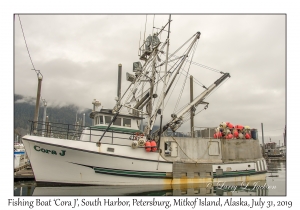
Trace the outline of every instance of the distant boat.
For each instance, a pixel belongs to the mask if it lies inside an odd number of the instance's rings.
[[[39,130],[36,122],[32,122],[31,133],[22,137],[37,182],[91,185],[168,185],[190,183],[203,183],[238,180],[243,181],[266,180],[267,164],[262,155],[258,140],[251,138],[248,133],[248,140],[240,133],[238,139],[233,139],[232,134],[229,140],[221,136],[214,136],[192,138],[164,137],[163,133],[169,129],[175,132],[186,120],[191,111],[200,105],[208,106],[204,99],[223,82],[230,77],[229,73],[218,72],[222,75],[207,87],[203,86],[204,91],[191,102],[177,112],[172,114],[168,122],[162,126],[162,117],[165,109],[173,109],[175,104],[164,108],[166,96],[171,94],[171,89],[174,85],[178,75],[188,73],[183,70],[184,64],[188,66],[194,63],[192,60],[196,45],[200,38],[200,32],[195,32],[176,53],[182,49],[182,55],[169,54],[169,43],[170,21],[156,33],[149,35],[141,47],[140,60],[145,63],[133,62],[133,74],[127,73],[127,80],[131,83],[122,96],[119,92],[115,107],[111,109],[98,108],[101,104],[96,99],[92,103],[94,107],[90,117],[93,121],[93,125],[82,130],[76,125],[69,125],[54,123],[50,126],[47,122],[44,131]],[[159,37],[163,35],[164,28],[169,27],[165,42],[161,42]],[[146,117],[147,125],[144,130],[140,130],[141,121]],[[154,122],[161,124],[160,129],[153,131]],[[231,130],[224,125],[222,129]],[[179,93],[174,93],[177,98]]]
[[[26,154],[25,148],[23,144],[15,144],[14,147],[14,168],[18,168],[20,165],[20,161],[23,156],[24,159],[25,152]]]
[[[285,150],[283,149],[281,149],[277,147],[275,142],[269,142],[265,144],[265,152],[268,158],[269,157],[284,157],[285,155]]]

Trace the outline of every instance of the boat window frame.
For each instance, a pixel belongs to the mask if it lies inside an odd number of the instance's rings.
[[[131,124],[131,119],[129,118],[123,118],[123,124],[122,122],[123,127],[131,127],[132,123]],[[129,124],[125,124],[126,122],[124,121],[129,120],[130,123]],[[128,125],[130,126],[125,126]]]
[[[105,125],[109,125],[110,124],[112,120],[112,116],[106,115],[104,115],[104,123]],[[108,122],[105,120],[110,119],[110,121]]]
[[[103,115],[99,115],[99,124],[104,124],[104,118],[103,118]],[[101,119],[103,119],[101,120]],[[102,121],[102,122],[101,122]]]
[[[121,126],[123,121],[123,118],[121,117],[117,117],[115,121],[114,120],[113,125],[117,126]],[[119,120],[120,120],[120,123],[118,124],[115,123]]]
[[[102,124],[104,124],[103,115],[99,115],[95,117],[94,121],[95,125]]]

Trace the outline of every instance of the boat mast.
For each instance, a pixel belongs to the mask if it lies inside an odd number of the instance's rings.
[[[148,115],[148,124],[145,133],[148,137],[151,131],[152,119],[151,119],[153,108],[153,95],[155,82],[156,76],[155,78],[156,72],[156,56],[158,51],[157,48],[153,49],[157,52],[153,53],[152,73],[150,80],[150,88],[149,93],[150,91],[150,96],[149,101],[146,107],[146,108]]]
[[[150,94],[149,101],[146,108],[148,115],[148,124],[145,129],[144,131],[146,136],[150,137],[150,133],[153,127],[157,114],[158,110],[160,110],[162,102],[160,101],[159,105],[155,111],[153,113],[153,98],[157,98],[157,94],[154,94],[154,88],[157,71],[156,70],[156,60],[159,52],[158,47],[160,43],[159,42],[157,46],[153,48],[153,52],[151,53],[152,57],[152,74],[150,80],[150,88],[149,92]],[[154,34],[152,34],[152,40],[151,38],[152,43],[154,40],[154,36],[158,36],[163,30],[168,24],[169,26],[167,39],[163,47],[167,42],[167,46],[166,65],[164,81],[164,90],[165,90],[166,82],[168,58],[169,44],[169,40],[170,26],[171,16],[170,14],[168,23],[164,26],[162,28],[158,33]],[[161,97],[164,99],[165,96]],[[163,95],[164,93],[165,91],[163,91]],[[149,61],[150,59],[146,60]]]
[[[198,32],[193,36],[195,36],[194,40],[193,40],[188,49],[186,54],[184,56],[183,54],[182,60],[181,60],[176,72],[171,81],[168,87],[166,88],[166,86],[168,82],[169,81],[165,81],[165,86],[163,87],[167,89],[164,89],[164,94],[161,100],[161,101],[158,102],[159,105],[158,106],[151,118],[151,123],[150,128],[151,130],[153,126],[158,113],[161,107],[164,100],[164,99],[168,93],[176,78],[180,71],[182,66],[187,58],[191,50],[196,42],[200,37],[200,32]],[[167,68],[168,63],[166,60],[166,68]],[[167,75],[163,75],[166,77],[164,79],[166,80],[167,79]],[[167,71],[166,69],[164,70]],[[160,131],[159,134],[160,136]]]
[[[169,44],[170,38],[169,40],[170,32],[170,27],[171,19],[171,15],[169,15],[169,24],[168,29],[167,44],[166,57],[165,68],[164,83],[163,90],[162,107],[161,111],[160,126],[160,133],[158,141],[158,148],[160,148],[159,145],[160,147],[160,142],[162,131],[162,124],[164,109],[165,108],[164,105],[164,100],[166,95],[167,81],[167,72],[168,62],[169,46],[170,42]]]

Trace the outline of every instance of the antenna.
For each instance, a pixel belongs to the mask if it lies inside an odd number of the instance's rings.
[[[93,111],[97,111],[95,109],[101,105],[101,104],[98,100],[94,99],[92,103],[93,105]]]
[[[145,43],[145,38],[146,28],[147,20],[147,16],[146,14],[146,19],[144,33],[144,38],[143,43]]]
[[[140,37],[138,49],[138,56],[142,55],[140,53],[141,50],[140,48],[141,34],[141,30],[140,33]]]
[[[153,22],[152,35],[153,37],[154,26],[155,18],[155,14],[153,17]]]

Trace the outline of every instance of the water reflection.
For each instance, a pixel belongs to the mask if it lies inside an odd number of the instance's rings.
[[[283,196],[287,195],[286,190],[286,162],[284,161],[273,161],[273,160],[268,162],[268,170],[267,177],[266,182],[267,180],[268,185],[276,186],[276,189],[275,189],[269,192],[272,193],[269,195],[279,195]]]
[[[255,181],[246,183],[241,182],[229,183],[223,182],[211,184],[212,183],[205,183],[178,185],[162,185],[128,186],[61,186],[57,187],[51,186],[36,186],[36,182],[23,182],[15,183],[14,194],[16,196],[95,196],[256,196],[279,195],[286,195],[286,185],[285,172],[286,162],[273,161],[268,163],[268,167],[267,180],[264,182],[260,181],[255,183]]]
[[[173,185],[173,186],[158,185],[132,186],[63,186],[59,187],[43,186],[37,186],[33,183],[29,184],[25,184],[15,187],[14,196],[31,196],[29,195],[37,196],[182,196],[224,196],[252,196],[250,195],[263,196],[268,195],[268,189],[262,185],[267,183],[261,183],[258,185],[253,186],[252,184],[246,186],[245,184],[241,186],[234,185],[229,183],[225,183],[227,187],[224,187],[224,183],[219,183],[218,186],[212,186],[208,184]]]

